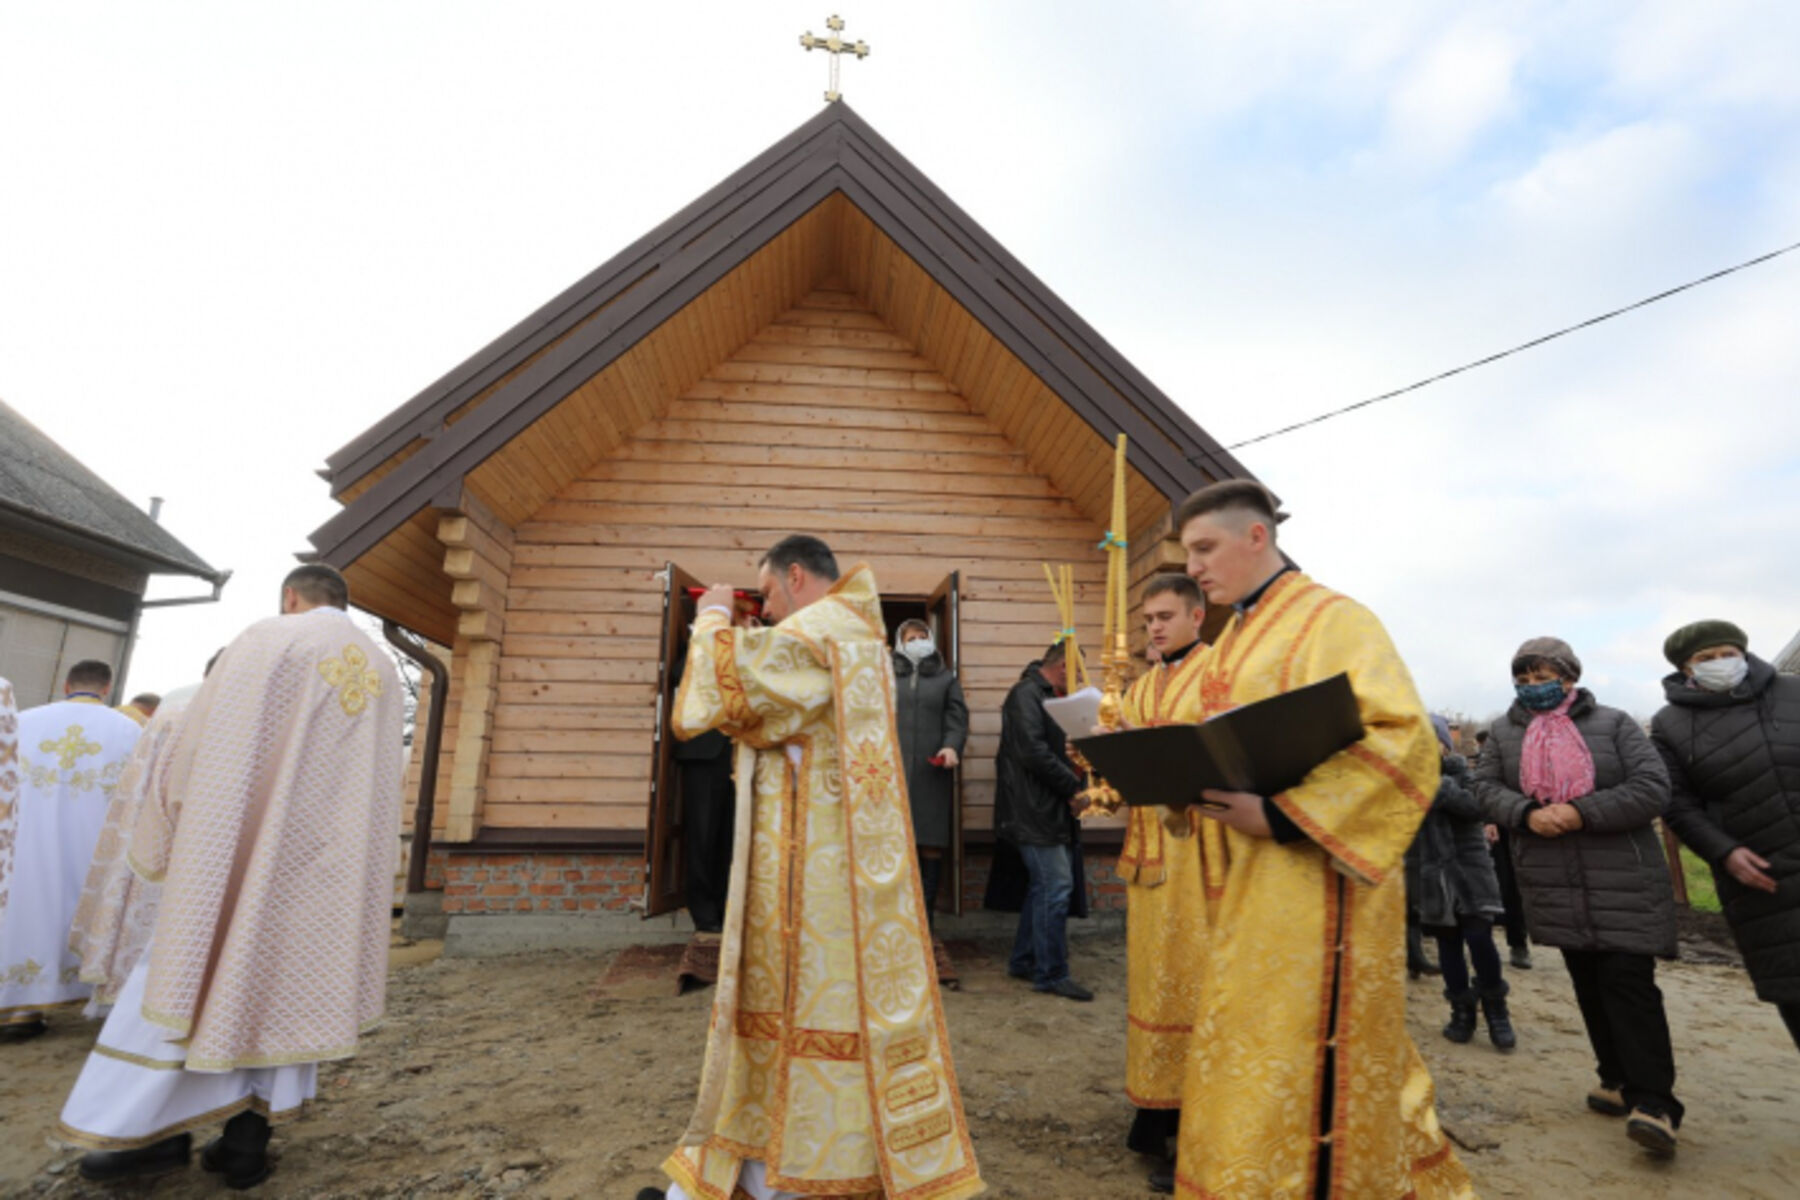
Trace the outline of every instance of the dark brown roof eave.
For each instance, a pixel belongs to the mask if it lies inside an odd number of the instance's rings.
[[[830,106],[670,221],[570,289],[334,456],[330,477],[335,494],[418,437],[427,443],[311,535],[321,560],[344,567],[436,497],[454,493],[464,475],[834,190],[842,192],[1103,437],[1124,431],[1132,440],[1131,462],[1173,502],[1210,479],[1249,474],[1232,456],[844,104]],[[542,355],[450,428],[441,423],[450,411],[542,349]]]

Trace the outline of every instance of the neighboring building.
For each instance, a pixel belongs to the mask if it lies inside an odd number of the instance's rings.
[[[1786,646],[1773,657],[1771,661],[1778,671],[1793,674],[1800,674],[1800,633],[1796,633]]]
[[[846,566],[869,562],[887,601],[889,626],[910,615],[927,618],[962,677],[973,720],[961,775],[963,804],[946,906],[978,893],[991,835],[996,740],[1003,696],[1060,625],[1042,564],[1075,564],[1081,633],[1097,652],[1115,434],[1129,434],[1128,519],[1134,582],[1182,559],[1167,529],[1171,502],[1208,482],[1249,472],[847,107],[835,103],[706,195],[552,301],[330,457],[325,475],[343,510],[311,536],[319,558],[346,571],[356,604],[451,649],[432,876],[450,914],[619,910],[640,900],[652,914],[681,905],[680,804],[662,721],[692,610],[684,587],[722,580],[754,588],[759,553],[796,529],[825,537]]]
[[[43,704],[59,692],[66,668],[83,659],[99,659],[113,664],[121,697],[128,695],[126,673],[150,575],[185,574],[212,584],[214,599],[230,573],[217,571],[4,402],[0,402],[0,675],[12,680],[20,708]]]

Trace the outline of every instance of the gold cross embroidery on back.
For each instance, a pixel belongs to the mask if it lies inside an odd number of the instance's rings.
[[[57,754],[61,769],[72,769],[79,758],[102,753],[103,746],[85,740],[83,726],[71,724],[61,740],[45,740],[38,745],[41,752]]]
[[[379,673],[370,666],[366,654],[354,644],[344,647],[341,658],[328,659],[319,665],[320,674],[331,687],[337,689],[340,705],[346,714],[354,717],[366,710],[370,697],[379,697],[382,692],[382,683]]]

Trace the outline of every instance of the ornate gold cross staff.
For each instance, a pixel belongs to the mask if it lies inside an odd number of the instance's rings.
[[[843,53],[851,53],[859,59],[867,57],[871,48],[860,39],[851,44],[839,36],[845,28],[845,23],[841,17],[834,14],[827,19],[826,25],[831,34],[823,38],[816,37],[808,31],[801,36],[800,43],[805,50],[822,49],[827,51],[830,57],[829,88],[824,95],[826,102],[836,102],[842,99],[839,89],[839,56]]]

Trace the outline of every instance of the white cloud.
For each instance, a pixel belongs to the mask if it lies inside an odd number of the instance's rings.
[[[1514,37],[1489,29],[1458,29],[1425,51],[1388,98],[1388,137],[1396,153],[1413,164],[1445,163],[1458,157],[1481,132],[1513,109],[1512,82],[1520,51]]]

